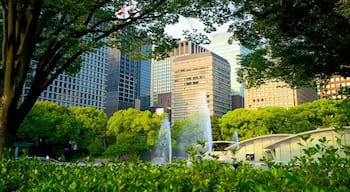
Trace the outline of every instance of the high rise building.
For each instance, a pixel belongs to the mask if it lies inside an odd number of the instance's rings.
[[[153,60],[151,70],[151,89],[150,102],[152,107],[157,107],[158,101],[158,94],[171,93],[171,66],[174,59],[181,56],[188,55],[196,54],[209,51],[203,47],[186,40],[178,42],[178,47],[173,49],[173,51],[169,53],[169,57],[165,59],[161,60]],[[168,113],[167,109],[164,110]]]
[[[142,60],[140,65],[140,69],[139,86],[139,94],[137,99],[140,101],[140,110],[144,110],[149,109],[150,105],[151,79],[151,63],[152,63],[151,59],[147,60]],[[152,49],[152,46],[146,46],[142,47],[142,52],[145,52]]]
[[[251,52],[251,51],[240,44],[240,42],[231,38],[232,33],[226,32],[219,32],[217,33],[213,33],[211,37],[212,42],[210,45],[210,50],[214,52],[220,56],[224,58],[230,63],[231,71],[230,77],[231,81],[231,85],[232,109],[240,108],[244,107],[244,84],[239,82],[238,83],[238,79],[237,70],[241,68],[239,61],[239,55],[245,55]]]
[[[327,81],[321,81],[320,92],[320,98],[340,99],[344,99],[348,97],[348,91],[350,88],[350,77],[343,77],[338,75],[334,75]]]
[[[106,111],[107,115],[111,116],[115,111],[122,109],[133,108],[136,106],[140,109],[149,107],[149,100],[147,94],[149,95],[150,90],[150,60],[146,61],[136,60],[130,58],[127,54],[123,54],[120,50],[109,48],[108,60],[109,66],[107,73],[108,75],[107,88]],[[144,46],[141,51],[151,48],[150,46]]]
[[[90,106],[101,110],[105,109],[104,101],[105,103],[106,85],[106,79],[107,57],[107,47],[101,47],[93,53],[84,53],[83,56],[84,61],[82,65],[81,69],[76,75],[72,76],[64,74],[59,75],[47,89],[39,96],[38,100],[45,100],[57,103],[59,105],[67,107],[72,106]],[[23,88],[22,101],[28,93],[30,87],[27,81]]]
[[[243,96],[243,84],[238,82],[237,80],[237,76],[236,72],[240,67],[238,57],[241,53],[241,47],[239,41],[229,40],[233,33],[225,32],[220,32],[212,34],[212,42],[210,45],[210,50],[214,52],[216,54],[224,58],[229,62],[231,69],[230,79],[231,83],[231,95],[238,95]]]
[[[244,89],[244,93],[245,97],[244,101],[245,103],[245,108],[250,109],[256,109],[260,107],[271,106],[276,106],[288,108],[318,99],[317,93],[316,89],[310,88],[305,88],[293,89],[288,87],[286,83],[273,81],[271,81],[265,82],[267,83],[256,88]]]
[[[228,111],[231,110],[230,83],[230,66],[227,60],[211,52],[206,52],[197,54],[179,57],[175,58],[172,65],[172,75],[173,79],[172,94],[172,121],[174,122],[179,119],[189,117],[194,110],[201,105],[199,99],[204,99],[204,103],[208,104],[210,115],[216,114],[219,118]]]

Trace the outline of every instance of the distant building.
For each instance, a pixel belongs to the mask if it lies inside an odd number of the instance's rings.
[[[152,60],[150,59],[146,60],[141,60],[140,66],[140,70],[139,85],[138,83],[139,89],[139,95],[137,95],[138,99],[140,99],[140,110],[146,110],[150,108],[150,103],[151,83],[151,68]],[[146,46],[143,46],[142,48],[142,52],[145,52],[152,49],[152,46],[150,45]]]
[[[46,90],[43,91],[37,100],[42,100],[54,102],[60,105],[65,107],[76,106],[90,106],[101,110],[105,110],[106,82],[107,56],[107,48],[106,46],[96,49],[96,52],[92,53],[84,53],[82,56],[84,60],[80,71],[76,75],[72,76],[64,74],[59,75]],[[21,99],[23,100],[29,92],[30,86],[30,82],[25,82]]]
[[[157,108],[163,108],[164,110],[164,112],[169,113],[171,110],[171,104],[172,98],[171,93],[161,93],[163,94],[158,94],[158,99]]]
[[[150,77],[150,67],[151,61],[149,60],[144,61],[138,60],[133,60],[126,54],[121,53],[120,50],[109,48],[108,61],[109,67],[107,73],[108,73],[107,90],[106,108],[106,112],[109,116],[118,110],[130,108],[137,108],[141,110],[149,108]],[[145,46],[141,49],[150,49],[150,46]]]
[[[172,75],[173,79],[172,94],[172,121],[184,118],[189,117],[192,112],[203,102],[209,106],[209,111],[211,115],[215,114],[219,117],[231,110],[230,83],[230,65],[225,59],[211,52],[207,52],[198,54],[179,57],[175,58],[172,65]],[[205,101],[197,101],[200,99]]]
[[[203,47],[186,40],[185,40],[178,42],[178,47],[173,49],[173,51],[169,53],[169,58],[168,58],[161,60],[153,60],[152,62],[151,73],[151,84],[150,105],[154,108],[157,104],[158,94],[171,93],[171,78],[172,80],[171,73],[171,67],[173,60],[177,57],[188,55],[199,54],[197,53],[207,52],[208,50]]]
[[[349,93],[348,94],[350,87],[350,77],[343,77],[338,75],[334,75],[336,76],[331,77],[329,81],[320,81],[321,86],[320,87],[320,98],[340,99],[344,99],[348,97]]]
[[[318,99],[317,93],[315,89],[311,88],[301,88],[293,90],[292,88],[287,87],[287,84],[283,82],[278,82],[270,81],[256,88],[245,89],[244,92],[245,97],[244,101],[245,105],[245,108],[250,109],[256,109],[260,107],[271,106],[276,106],[283,107],[287,108],[299,105],[306,102],[310,102]]]
[[[243,48],[240,44],[239,41],[235,41],[231,39],[232,33],[226,32],[219,32],[217,33],[212,34],[212,42],[210,45],[210,50],[222,57],[224,58],[230,63],[231,71],[230,77],[231,85],[232,105],[232,109],[238,108],[242,108],[244,103],[243,102],[244,91],[243,90],[243,84],[238,82],[237,79],[238,77],[236,71],[241,67],[238,58],[238,56],[244,52]]]
[[[231,103],[232,109],[235,109],[244,107],[244,98],[240,95],[232,95],[231,98],[232,103],[231,101]]]

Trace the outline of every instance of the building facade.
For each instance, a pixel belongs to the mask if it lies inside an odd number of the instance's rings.
[[[65,107],[76,106],[90,106],[101,110],[105,110],[106,82],[107,56],[107,47],[101,47],[93,53],[84,53],[82,56],[84,60],[80,71],[76,75],[72,76],[64,74],[59,75],[46,90],[43,91],[37,100],[42,100],[54,102],[60,105]],[[25,98],[29,91],[29,82],[26,82],[23,89],[22,100]]]
[[[138,83],[139,89],[139,94],[136,99],[140,101],[140,107],[136,109],[143,110],[149,109],[150,105],[151,82],[151,68],[152,60],[150,59],[148,60],[141,60],[140,66],[140,70],[139,85]],[[152,46],[148,45],[150,46],[146,46],[142,47],[142,52],[146,53],[145,52],[152,49]]]
[[[230,79],[231,83],[231,95],[238,95],[242,97],[243,97],[243,84],[238,82],[237,79],[238,77],[236,72],[240,67],[238,57],[241,53],[241,47],[239,41],[230,40],[232,35],[232,33],[226,32],[217,32],[219,33],[215,33],[210,37],[212,38],[212,42],[210,45],[210,50],[214,52],[216,54],[222,57],[228,61],[230,65],[231,69]]]
[[[347,98],[349,93],[347,93],[350,87],[350,77],[344,77],[337,75],[330,77],[329,81],[320,81],[321,86],[320,87],[320,98],[340,99],[344,99]]]
[[[290,162],[293,158],[298,157],[305,155],[304,149],[317,145],[321,146],[324,144],[327,146],[332,146],[335,148],[340,148],[339,142],[344,145],[347,145],[350,141],[350,127],[344,127],[344,130],[340,132],[335,130],[334,128],[324,128],[313,130],[291,135],[280,140],[274,142],[264,147],[265,157],[272,160],[276,162]],[[319,158],[322,154],[316,154],[312,157],[316,158],[314,159]],[[311,138],[305,142],[302,138],[307,136]],[[321,143],[320,140],[325,139],[328,141],[325,143]],[[345,156],[342,152],[337,153],[341,156]]]
[[[173,51],[169,53],[169,57],[165,59],[161,60],[153,60],[151,70],[151,88],[150,103],[152,107],[156,107],[158,102],[158,94],[171,93],[171,83],[172,85],[171,69],[172,63],[175,58],[182,56],[196,54],[209,51],[203,47],[186,40],[182,41],[178,42],[178,47],[173,49]]]
[[[250,162],[256,164],[262,163],[263,158],[274,161],[274,162],[285,163],[291,162],[291,160],[297,157],[304,156],[306,155],[304,149],[311,147],[315,147],[316,145],[323,146],[332,146],[335,148],[343,147],[339,144],[346,145],[350,142],[350,127],[344,127],[344,130],[337,130],[334,128],[321,128],[313,130],[303,132],[295,134],[277,134],[265,135],[252,138],[242,141],[237,145],[230,145],[229,147],[225,148],[223,152],[228,152],[235,148],[239,148],[238,152],[233,156],[242,161]],[[314,154],[313,156],[315,159],[320,157],[323,154]],[[339,152],[339,156],[344,156],[344,152]],[[319,141],[326,139],[327,142],[323,143]]]
[[[172,94],[172,121],[188,117],[190,116],[193,111],[197,108],[204,104],[208,105],[210,115],[216,114],[219,118],[228,111],[231,110],[231,102],[230,91],[231,87],[230,82],[230,65],[225,59],[211,52],[206,52],[198,54],[179,57],[175,58],[172,65],[172,75],[173,79]]]
[[[115,112],[122,109],[133,108],[148,108],[149,104],[147,94],[149,94],[150,84],[150,60],[146,60],[144,61],[131,59],[127,54],[123,54],[120,50],[116,49],[109,48],[108,61],[109,66],[107,72],[108,76],[107,87],[106,112],[109,117]],[[150,46],[146,46],[141,49],[150,49]]]
[[[245,108],[250,109],[256,109],[260,107],[270,106],[274,106],[283,107],[287,108],[302,104],[302,103],[314,101],[314,100],[318,99],[317,93],[316,89],[310,88],[305,88],[293,89],[288,87],[286,83],[282,82],[272,81],[265,82],[267,83],[256,88],[244,89],[244,93],[245,97],[244,100],[244,104]]]

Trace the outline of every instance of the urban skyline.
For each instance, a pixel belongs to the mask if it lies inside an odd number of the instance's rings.
[[[135,67],[133,76],[130,80],[135,80],[133,84],[123,85],[130,88],[127,90],[130,101],[122,107],[109,111],[106,108],[106,104],[112,100],[107,93],[108,88],[106,83],[109,82],[107,73],[111,73],[113,70],[107,69],[106,66],[112,67],[108,64],[107,54],[108,56],[108,47],[102,47],[94,53],[85,53],[83,57],[85,60],[81,70],[74,76],[70,76],[63,74],[58,77],[41,95],[38,100],[46,100],[54,102],[65,107],[74,106],[91,106],[110,114],[110,115],[117,110],[132,107],[142,110],[150,109],[151,106],[157,107],[158,94],[154,94],[151,88],[155,88],[150,81],[154,81],[154,66],[151,67],[151,61],[131,61],[137,63],[131,66]],[[290,107],[319,98],[314,96],[314,92],[309,90],[303,89],[306,94],[302,94],[300,90],[295,92],[289,90],[276,92],[275,94],[281,93],[282,97],[280,99],[258,98],[254,98],[250,93],[248,94],[248,89],[244,89],[245,101],[245,108],[249,108],[253,109],[257,107],[266,106],[283,106]],[[339,99],[340,96],[334,96],[337,87],[349,86],[348,78],[337,77],[340,80],[346,80],[346,81],[327,85],[328,90],[333,94],[332,99]],[[175,57],[182,56],[192,53],[179,49],[171,53],[172,57],[162,60],[163,65],[168,65],[173,61]],[[237,43],[240,54],[249,53],[249,51]],[[208,52],[211,47],[208,49],[201,47],[198,51],[193,53]],[[160,92],[159,94],[171,93],[171,86],[167,86],[166,91]],[[258,93],[255,88],[255,95],[259,97],[268,95],[268,93]],[[26,85],[23,89],[22,100],[28,91],[28,87]],[[164,73],[171,82],[171,72],[168,68],[168,73]],[[126,61],[130,61],[127,55],[118,55]],[[220,43],[213,43],[214,50],[219,47]],[[120,86],[115,96],[121,97]],[[338,82],[337,78],[333,78],[330,82]],[[159,82],[165,83],[170,81],[159,80]],[[226,33],[216,33],[223,36]],[[292,95],[283,95],[284,92]],[[232,81],[232,70],[231,72],[231,83]],[[193,45],[192,49],[198,45]],[[123,97],[127,94],[123,92]],[[323,91],[320,89],[319,94]],[[226,38],[218,38],[222,40]],[[141,65],[143,68],[141,71]],[[120,81],[120,75],[118,80]],[[292,101],[288,101],[292,98]]]

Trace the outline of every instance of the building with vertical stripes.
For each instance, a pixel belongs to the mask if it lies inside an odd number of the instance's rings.
[[[42,100],[54,102],[60,105],[65,107],[76,106],[90,106],[101,110],[105,110],[106,82],[107,56],[107,47],[103,47],[99,48],[95,52],[91,53],[84,53],[82,56],[84,60],[81,69],[78,73],[73,76],[62,74],[57,77],[47,89],[42,92],[38,99],[39,101]],[[26,82],[24,86],[22,96],[22,101],[29,91],[29,82]]]
[[[145,109],[149,107],[149,97],[147,97],[147,93],[149,96],[150,88],[150,60],[135,60],[131,58],[126,54],[123,54],[119,49],[110,48],[108,56],[108,64],[109,64],[107,72],[108,76],[107,87],[106,110],[107,115],[110,116],[115,112],[122,109],[132,108]],[[141,48],[141,51],[145,51],[147,49],[151,49],[151,46],[145,46]]]

